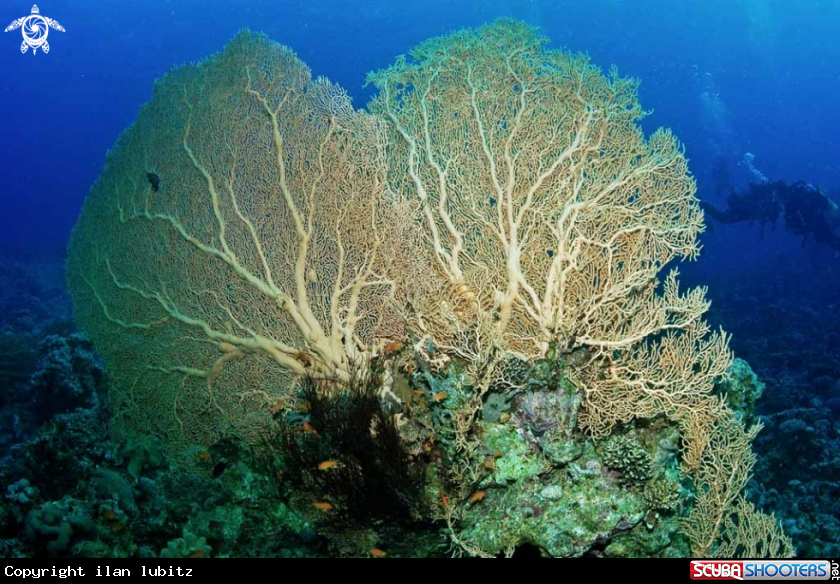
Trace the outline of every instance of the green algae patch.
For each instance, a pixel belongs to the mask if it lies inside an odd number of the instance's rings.
[[[505,486],[512,482],[520,481],[537,475],[546,468],[545,460],[524,438],[515,427],[508,425],[484,423],[480,425],[484,433],[486,450],[490,453],[502,454],[495,459],[495,470],[492,476],[492,481],[501,486]]]

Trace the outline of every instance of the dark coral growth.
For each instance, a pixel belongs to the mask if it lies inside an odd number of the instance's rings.
[[[296,417],[287,417],[284,426],[288,471],[296,483],[303,485],[323,502],[331,504],[337,514],[357,522],[367,523],[376,518],[410,519],[418,509],[422,485],[421,468],[410,463],[409,455],[402,443],[395,418],[384,411],[378,392],[378,379],[357,374],[348,385],[306,379],[301,384],[301,395],[308,408],[307,421],[302,422]]]
[[[0,463],[0,552],[6,557],[241,557],[264,557],[317,556],[316,535],[310,526],[278,496],[274,478],[253,471],[250,450],[231,443],[196,453],[197,469],[175,468],[158,459],[158,451],[151,445],[128,445],[121,448],[108,441],[103,420],[91,409],[57,416],[30,440],[14,446]],[[225,455],[229,468],[220,476],[212,477],[215,457]]]
[[[82,411],[56,416],[51,422],[43,426],[33,438],[10,449],[9,457],[3,460],[4,472],[11,476],[24,477],[48,500],[57,499],[66,494],[76,493],[93,469],[107,459],[107,433],[104,421],[99,413],[94,411]]]
[[[40,360],[30,382],[31,395],[38,415],[43,419],[47,419],[56,414],[73,411],[80,408],[88,408],[96,406],[105,390],[105,372],[101,360],[94,351],[92,344],[84,335],[75,334],[65,338],[55,335],[46,337],[40,344]]]

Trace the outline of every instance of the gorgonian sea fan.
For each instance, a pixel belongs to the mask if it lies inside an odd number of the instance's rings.
[[[80,325],[90,334],[104,357],[115,387],[111,393],[114,427],[120,433],[155,434],[175,445],[208,444],[223,432],[254,437],[271,410],[283,407],[293,380],[303,374],[342,380],[380,344],[404,336],[397,297],[409,288],[398,281],[410,277],[422,253],[416,249],[407,205],[391,204],[385,197],[387,133],[381,119],[353,109],[344,91],[324,78],[316,79],[292,51],[261,36],[243,31],[220,53],[201,63],[177,68],[157,83],[153,97],[110,152],[104,170],[90,192],[69,249],[68,280]]]

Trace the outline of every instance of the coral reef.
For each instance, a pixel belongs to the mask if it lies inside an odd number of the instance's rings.
[[[400,436],[396,418],[387,412],[385,405],[379,396],[379,371],[366,374],[359,372],[354,373],[348,386],[307,378],[300,386],[300,407],[281,415],[279,436],[270,438],[275,443],[267,445],[285,458],[284,471],[300,491],[310,497],[313,504],[331,512],[332,516],[353,522],[367,523],[384,519],[409,521],[419,512],[418,505],[423,475],[409,463],[410,456]]]
[[[427,462],[427,500],[451,530],[454,554],[517,557],[527,547],[531,553],[555,557],[604,556],[688,556],[688,542],[681,534],[678,509],[691,503],[689,492],[680,488],[678,431],[670,424],[639,424],[624,436],[597,443],[579,430],[576,414],[580,407],[580,394],[546,387],[544,363],[537,363],[525,378],[530,380],[509,404],[505,421],[480,421],[474,430],[475,442],[468,454],[458,453],[457,441],[441,442]],[[435,436],[446,436],[453,417],[437,417],[425,412],[422,402],[411,407],[416,418],[435,428]],[[433,383],[432,391],[439,392],[446,388],[450,392],[462,377],[452,368],[445,376],[425,374],[417,379],[421,386]],[[648,471],[635,477],[642,483],[638,484],[613,468],[623,463],[622,453],[635,462],[642,459]],[[625,445],[612,454],[609,443]],[[624,465],[628,475],[636,470]]]
[[[132,461],[122,454],[139,450],[113,444],[105,435],[105,420],[87,410],[82,414],[57,416],[30,440],[17,445],[0,466],[0,547],[8,557],[217,557],[318,556],[321,540],[287,505],[281,495],[282,476],[261,474],[246,448],[222,443],[211,452],[196,452],[194,468],[176,468],[162,461],[142,465],[139,479],[130,472]],[[231,461],[222,476],[213,472],[222,453]],[[42,457],[48,444],[52,461]]]
[[[209,557],[209,553],[213,550],[206,544],[206,538],[202,537],[198,537],[185,528],[184,530],[183,537],[169,542],[166,549],[162,550],[161,555],[162,558],[200,558]]]
[[[67,275],[80,325],[102,354],[109,376],[110,441],[102,439],[101,372],[83,338],[50,336],[29,389],[47,402],[37,410],[56,417],[17,449],[19,460],[6,469],[7,515],[26,535],[24,553],[170,557],[224,557],[232,555],[467,556],[791,556],[793,548],[774,516],[761,513],[745,496],[757,460],[750,446],[761,427],[753,408],[763,386],[745,363],[733,360],[727,334],[710,331],[705,288],[680,291],[677,270],[662,274],[671,261],[698,256],[703,217],[681,145],[667,129],[644,136],[637,81],[603,73],[585,57],[547,48],[547,40],[523,22],[504,20],[426,41],[368,80],[379,90],[366,112],[354,110],[342,88],[312,74],[292,51],[249,32],[240,33],[222,52],[199,64],[176,68],[156,84],[155,95],[113,148],[73,233]],[[34,461],[49,461],[61,474],[47,477]],[[808,432],[792,421],[789,432]]]
[[[441,369],[401,355],[379,363],[378,374],[404,378],[410,397],[397,419],[386,412],[395,405],[377,397],[373,377],[358,378],[351,388],[336,383],[328,392],[314,379],[302,385],[293,409],[277,413],[289,431],[267,436],[272,444],[258,452],[228,438],[193,452],[190,467],[168,465],[157,442],[136,440],[117,445],[105,438],[103,418],[96,407],[56,416],[30,440],[15,447],[0,476],[4,494],[0,522],[2,542],[10,555],[88,557],[254,557],[337,556],[439,557],[447,555],[656,557],[689,555],[690,546],[682,531],[683,510],[692,508],[691,492],[679,472],[679,431],[673,424],[639,422],[598,443],[580,431],[577,420],[582,398],[565,377],[568,363],[540,361],[519,373],[520,388],[509,396],[503,386],[493,395],[506,396],[496,412],[469,429],[476,448],[465,458],[459,451],[458,412],[473,392],[463,362],[453,361]],[[753,375],[731,375],[729,391],[743,395],[752,385]],[[648,471],[630,480],[620,468],[627,460]],[[446,526],[451,548],[440,539],[440,526]],[[394,515],[402,505],[408,513]]]
[[[72,412],[77,409],[95,407],[105,394],[104,379],[104,368],[98,355],[94,353],[92,344],[84,335],[75,334],[65,338],[54,335],[49,336],[42,340],[40,346],[40,355],[36,369],[30,380],[29,388],[36,412],[43,418],[47,419],[58,413]]]
[[[59,501],[46,503],[30,511],[26,518],[24,536],[36,550],[44,550],[49,557],[64,557],[68,555],[73,541],[82,538],[96,530],[93,522],[80,507],[79,501],[66,497]]]

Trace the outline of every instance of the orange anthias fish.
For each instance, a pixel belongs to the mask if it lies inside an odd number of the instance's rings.
[[[403,344],[398,341],[393,341],[387,345],[384,349],[384,355],[390,355],[399,352],[403,349]]]
[[[338,461],[334,460],[330,460],[323,462],[318,465],[318,471],[327,471],[334,468],[338,466]]]
[[[317,502],[313,504],[313,507],[318,510],[324,512],[328,512],[333,510],[333,506],[329,503],[325,502]]]
[[[448,499],[443,491],[440,491],[440,497],[442,505],[445,509],[449,507],[449,504]]]
[[[269,410],[272,415],[276,415],[280,413],[285,409],[286,405],[283,401],[278,400],[270,405]]]
[[[486,494],[486,492],[484,491],[480,491],[472,495],[468,501],[469,505],[473,505],[481,501],[485,498]]]
[[[303,431],[310,434],[317,434],[317,432],[311,424],[307,422],[304,422],[302,426]]]
[[[387,557],[388,554],[384,551],[376,548],[374,548],[370,550],[370,555],[374,558],[383,558]]]
[[[442,401],[448,397],[448,395],[444,392],[440,392],[436,394],[432,398],[434,402],[438,402]]]
[[[202,550],[198,550],[194,552],[193,552],[186,557],[188,558],[204,558],[206,555],[206,551]]]

